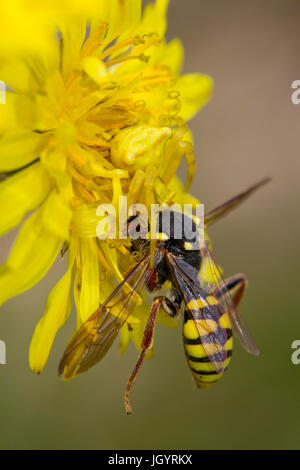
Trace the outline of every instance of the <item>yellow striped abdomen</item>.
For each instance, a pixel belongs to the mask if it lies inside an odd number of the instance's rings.
[[[224,313],[220,316],[216,308],[215,315],[211,315],[210,318],[203,318],[202,310],[206,307],[199,305],[197,310],[193,309],[191,307],[185,311],[183,330],[184,346],[188,364],[198,387],[202,388],[210,386],[222,377],[228,366],[232,353],[232,346],[233,340],[230,319],[228,313]],[[193,302],[198,302],[198,300],[193,300]],[[210,306],[210,312],[212,311]]]

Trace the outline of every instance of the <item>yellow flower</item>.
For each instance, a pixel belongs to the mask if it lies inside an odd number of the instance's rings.
[[[28,53],[37,52],[42,50],[49,52],[51,48],[52,39],[59,22],[57,18],[67,18],[77,22],[83,14],[88,18],[100,7],[101,0],[62,0],[43,0],[42,2],[35,0],[10,0],[9,2],[1,1],[0,8],[0,38],[1,46],[0,57],[9,53],[24,52]]]
[[[0,204],[3,209],[0,224],[0,235],[20,224],[28,212],[34,211],[23,223],[7,260],[0,268],[0,303],[29,289],[43,278],[62,249],[68,252],[68,265],[66,273],[53,288],[48,298],[45,311],[35,330],[30,347],[30,366],[39,373],[44,367],[57,332],[71,312],[71,293],[73,285],[78,326],[89,317],[113,290],[116,277],[119,281],[128,265],[127,241],[100,241],[96,236],[97,222],[96,209],[100,203],[112,203],[118,208],[119,196],[128,195],[128,205],[137,202],[147,204],[173,201],[179,203],[198,202],[187,193],[176,176],[177,168],[185,155],[189,168],[187,186],[191,181],[195,167],[192,138],[186,123],[210,97],[212,82],[208,76],[199,74],[180,75],[183,52],[180,40],[165,42],[167,0],[158,0],[141,11],[141,0],[106,0],[88,1],[85,8],[79,6],[83,2],[67,2],[68,8],[53,0],[42,4],[47,10],[30,11],[31,25],[37,25],[37,30],[26,30],[25,47],[17,41],[0,60],[0,78],[10,87],[6,94],[6,105],[0,105],[0,170],[6,176],[0,185]],[[145,305],[136,309],[132,333],[123,327],[121,348],[124,349],[131,335],[139,348],[146,317]],[[18,2],[22,7],[14,18],[18,23],[20,35],[24,30],[22,14],[25,2]],[[28,8],[37,2],[27,2]]]

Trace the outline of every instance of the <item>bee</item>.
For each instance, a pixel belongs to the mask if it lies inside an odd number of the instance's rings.
[[[245,276],[241,274],[223,280],[219,269],[212,255],[207,241],[201,244],[195,233],[195,222],[191,221],[193,239],[185,234],[179,239],[174,237],[174,229],[179,225],[185,226],[187,216],[170,208],[167,214],[170,221],[169,230],[162,231],[162,212],[158,217],[157,227],[160,235],[156,243],[154,253],[151,252],[150,241],[142,239],[131,240],[131,253],[140,253],[140,260],[131,267],[124,277],[124,279],[104,302],[72,336],[59,364],[59,375],[68,380],[92,367],[104,357],[141,299],[141,295],[145,289],[154,295],[146,325],[138,359],[128,381],[125,393],[125,407],[127,414],[132,414],[129,396],[134,382],[143,363],[147,352],[153,346],[155,326],[158,312],[161,308],[169,317],[178,317],[183,311],[183,340],[186,359],[198,389],[210,386],[221,378],[227,369],[232,355],[233,339],[233,331],[247,352],[258,356],[259,351],[243,320],[238,313],[245,291],[247,282]],[[205,228],[237,206],[256,190],[268,182],[267,178],[204,215]],[[165,296],[161,293],[165,285],[171,286]],[[198,275],[204,265],[206,274],[202,277]]]

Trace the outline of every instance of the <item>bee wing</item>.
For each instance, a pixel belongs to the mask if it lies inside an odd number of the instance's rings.
[[[271,181],[271,178],[267,177],[237,195],[214,209],[205,214],[204,219],[206,227],[210,225],[221,218],[229,212],[234,209],[243,202],[253,193],[260,188],[266,184]]]
[[[113,292],[109,297],[81,326],[73,335],[70,340],[60,362],[58,372],[66,381],[78,374],[84,372],[101,360],[105,356],[115,339],[120,329],[125,323],[131,313],[140,300],[140,294],[144,288],[151,274],[150,263],[150,256],[147,256],[132,268],[126,276],[124,280]]]
[[[201,287],[198,280],[198,271],[180,258],[168,253],[167,258],[170,269],[175,283],[181,294],[190,318],[194,321],[199,337],[203,339],[205,333],[205,340],[201,344],[207,356],[209,356],[212,364],[216,372],[220,373],[224,371],[225,367],[224,363],[227,358],[226,350],[224,346],[230,337],[226,329],[219,327],[218,320],[224,312],[220,303],[215,299],[214,305],[210,305],[206,300],[208,295]],[[196,310],[198,302],[206,307],[200,307]]]
[[[233,331],[246,351],[254,355],[259,355],[259,350],[255,343],[255,342],[244,321],[235,307],[230,294],[223,279],[219,268],[215,261],[206,241],[201,249],[202,257],[202,263],[205,263],[207,278],[210,280],[206,282],[210,291],[215,294],[219,301],[223,306],[224,311],[228,313],[231,320]],[[217,291],[219,295],[216,295]]]

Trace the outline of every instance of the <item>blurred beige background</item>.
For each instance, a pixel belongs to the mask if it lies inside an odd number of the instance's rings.
[[[37,378],[30,370],[28,364],[28,348],[34,327],[43,311],[47,294],[64,268],[60,260],[46,278],[35,288],[1,307],[0,336],[7,343],[7,366],[0,366],[0,449],[79,448],[90,449],[183,449],[300,448],[300,367],[291,363],[291,343],[300,338],[299,239],[300,107],[291,103],[291,82],[300,78],[299,44],[300,40],[300,3],[296,0],[209,0],[171,0],[168,37],[180,36],[186,48],[185,72],[197,71],[210,74],[216,80],[213,100],[191,123],[195,138],[198,166],[193,191],[209,209],[267,175],[273,176],[273,182],[259,192],[242,207],[210,230],[216,258],[228,275],[243,271],[249,279],[249,287],[242,312],[261,350],[261,357],[255,358],[247,355],[236,341],[230,369],[222,381],[210,390],[196,391],[185,361],[180,330],[170,330],[162,326],[156,329],[156,356],[144,366],[131,397],[135,415],[129,418],[124,415],[123,398],[125,384],[136,359],[136,352],[132,346],[123,357],[119,357],[115,346],[104,362],[67,385],[57,378],[57,365],[73,327],[72,319],[58,335],[52,355],[43,374]],[[5,260],[12,238],[11,234],[1,239],[1,260]]]

